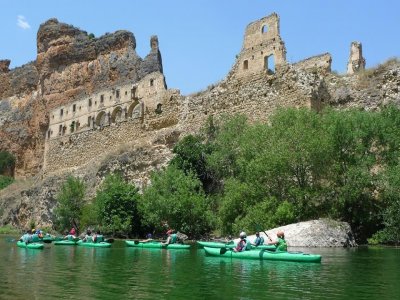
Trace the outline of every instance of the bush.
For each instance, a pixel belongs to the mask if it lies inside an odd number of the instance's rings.
[[[133,185],[125,183],[123,179],[118,175],[111,174],[107,176],[96,195],[94,203],[95,207],[93,210],[97,212],[97,216],[102,230],[107,233],[111,233],[114,235],[120,235],[127,233],[137,235],[140,233],[141,227],[141,221],[138,213],[137,204],[139,198],[138,189]],[[94,215],[86,214],[88,220],[93,221],[96,217],[95,213],[92,214]]]
[[[0,174],[7,174],[12,175],[15,164],[15,157],[10,153],[6,151],[0,151]]]
[[[58,204],[54,211],[55,217],[55,222],[57,229],[63,231],[72,227],[75,227],[78,232],[80,228],[80,222],[82,211],[84,205],[85,185],[81,179],[70,176],[64,184],[62,185],[61,190],[56,197]]]
[[[0,175],[0,190],[3,189],[15,181],[14,180],[12,177]]]
[[[169,227],[187,234],[193,238],[211,230],[212,220],[211,213],[209,208],[210,204],[202,188],[202,185],[198,178],[192,173],[186,174],[175,166],[171,165],[167,168],[157,173],[153,173],[151,177],[152,184],[144,191],[140,206],[144,224],[160,232],[165,230],[164,225],[166,222]]]

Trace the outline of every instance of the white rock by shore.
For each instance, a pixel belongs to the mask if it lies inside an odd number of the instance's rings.
[[[318,219],[320,220],[315,220],[297,223],[266,230],[266,232],[273,241],[277,238],[276,233],[281,229],[285,234],[285,238],[289,247],[356,247],[357,245],[350,227],[348,223],[337,221],[330,219]],[[268,240],[264,232],[260,232],[260,236],[264,237],[266,243]],[[255,234],[251,235],[247,234],[252,242],[255,238]],[[236,243],[240,239],[235,239]]]

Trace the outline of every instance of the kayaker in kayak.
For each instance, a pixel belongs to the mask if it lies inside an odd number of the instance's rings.
[[[251,242],[251,245],[256,246],[263,245],[264,243],[264,238],[262,237],[260,237],[260,233],[258,232],[256,232],[256,238],[252,244]]]
[[[284,232],[280,230],[280,231],[277,232],[277,240],[275,241],[271,241],[266,244],[271,245],[276,245],[276,250],[274,251],[283,251],[283,252],[287,251],[287,243],[284,237]]]
[[[71,232],[66,231],[65,234],[64,238],[62,239],[71,241],[75,239],[76,237],[75,235],[71,234]]]
[[[241,232],[239,236],[240,236],[240,241],[238,242],[236,247],[234,248],[233,249],[234,252],[240,252],[248,250],[252,249],[251,248],[251,244],[249,240],[248,241],[247,236],[245,232]]]
[[[76,231],[74,227],[70,230],[69,234],[74,235],[72,236],[76,236]]]
[[[169,229],[167,232],[168,237],[165,243],[161,243],[164,245],[173,244],[177,242],[177,235],[175,234],[173,229]]]
[[[27,244],[32,242],[32,239],[31,230],[27,230],[25,234],[21,236],[21,238],[19,240],[26,243]]]
[[[85,236],[82,240],[84,242],[90,242],[94,241],[92,239],[91,233],[91,230],[88,229]]]
[[[104,241],[104,237],[100,232],[98,229],[97,232],[93,235],[92,239],[94,243],[99,243]]]

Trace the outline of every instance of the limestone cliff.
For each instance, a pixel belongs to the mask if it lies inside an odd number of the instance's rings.
[[[140,58],[135,51],[136,43],[134,35],[127,31],[119,31],[96,38],[73,26],[51,19],[40,25],[37,35],[37,57],[35,61],[11,70],[7,69],[11,61],[5,60],[0,61],[0,137],[1,141],[0,150],[11,151],[17,158],[16,173],[17,177],[31,176],[39,172],[43,162],[44,138],[48,125],[49,111],[84,95],[93,93],[99,89],[127,82],[135,82],[153,72],[162,72],[162,64],[157,37],[151,37],[151,53],[144,59]]]

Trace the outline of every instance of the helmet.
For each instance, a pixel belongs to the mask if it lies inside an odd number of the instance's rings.
[[[240,238],[246,238],[246,236],[247,236],[245,232],[241,232],[240,234]]]
[[[280,229],[277,233],[277,236],[280,237],[284,237],[284,232],[281,230]]]

